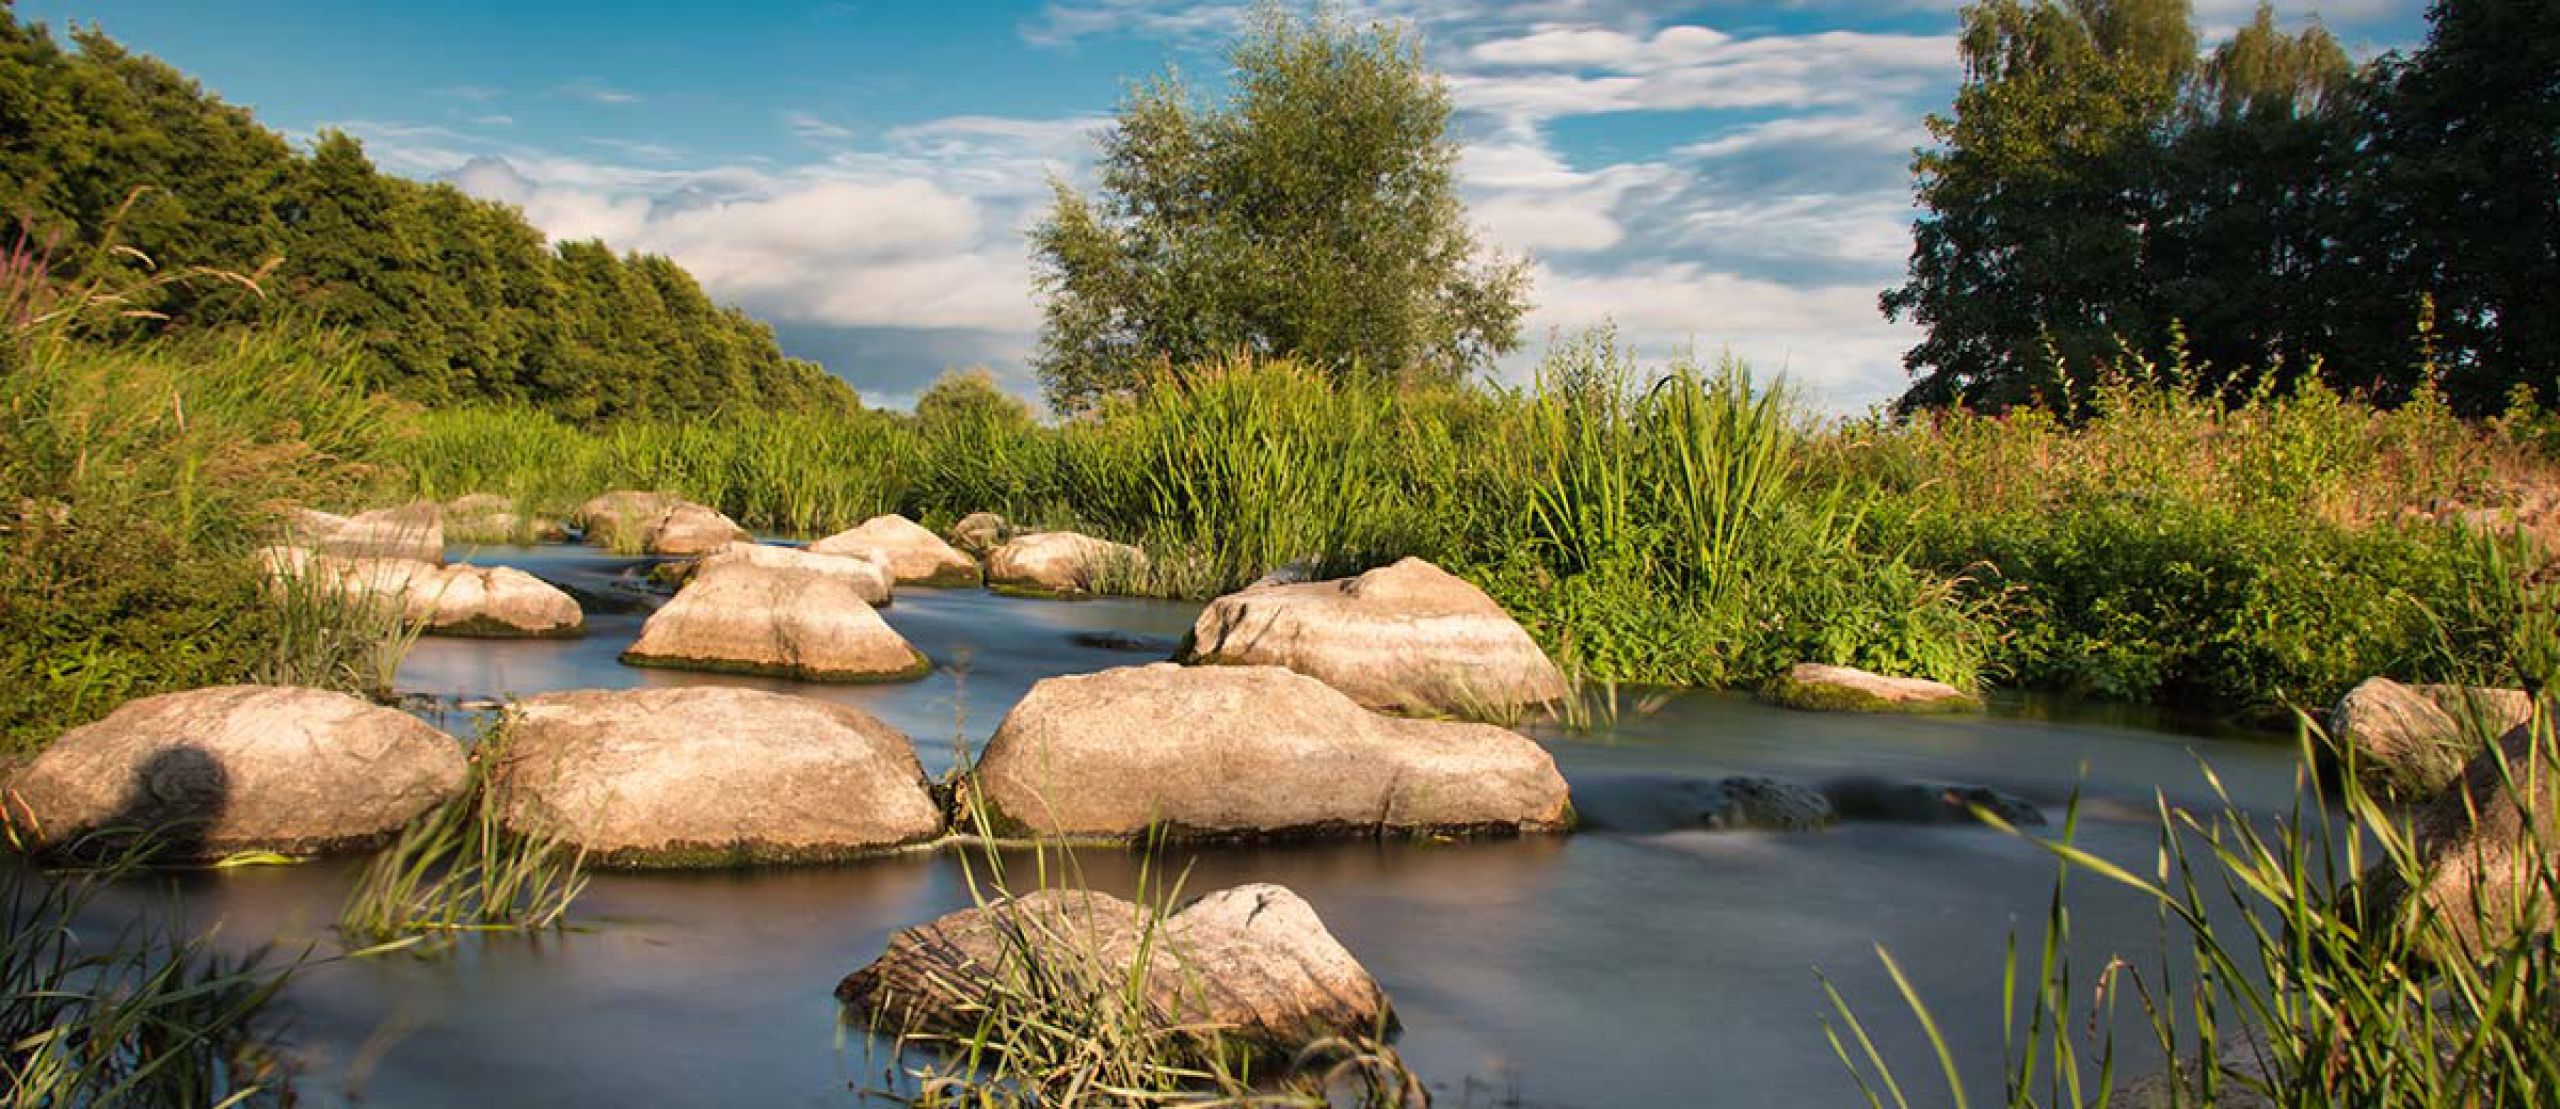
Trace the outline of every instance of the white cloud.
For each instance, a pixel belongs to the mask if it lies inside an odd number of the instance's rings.
[[[558,95],[599,105],[618,106],[637,104],[645,99],[638,93],[589,80],[583,80],[555,86],[553,92]]]
[[[1801,287],[1681,263],[1615,269],[1606,273],[1578,273],[1541,266],[1536,274],[1539,304],[1529,320],[1536,332],[1570,334],[1596,325],[1615,324],[1624,340],[1643,357],[1658,360],[1692,352],[1709,357],[1729,350],[1767,378],[1782,374],[1818,404],[1840,411],[1861,409],[1899,394],[1905,382],[1899,355],[1919,337],[1912,327],[1885,322],[1875,310],[1876,291],[1867,284]],[[1510,373],[1524,376],[1534,358],[1514,358]]]
[[[797,137],[806,142],[825,144],[843,142],[852,139],[853,133],[850,129],[831,122],[814,113],[803,111],[791,111],[785,113],[783,120],[786,127]]]

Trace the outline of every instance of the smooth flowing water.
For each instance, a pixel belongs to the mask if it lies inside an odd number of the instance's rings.
[[[1195,892],[1262,880],[1296,889],[1387,988],[1404,1022],[1398,1047],[1445,1104],[1792,1106],[1848,1104],[1856,1094],[1826,1039],[1817,968],[1845,992],[1911,1076],[1935,1072],[1874,951],[1890,947],[1938,1013],[1966,1071],[1997,1092],[2001,956],[2012,928],[2035,944],[2056,869],[2032,843],[1977,825],[1848,822],[1816,832],[1676,830],[1503,841],[1174,849],[1165,860]],[[285,998],[304,1105],[855,1105],[889,1059],[840,1023],[834,983],[879,953],[890,933],[970,903],[961,861],[945,853],[821,868],[597,875],[564,934],[467,942],[449,957],[322,961],[299,972]],[[1578,793],[1656,779],[1765,775],[1816,784],[1846,776],[1997,787],[2058,815],[2075,788],[2083,796],[2081,844],[2148,868],[2155,789],[2176,804],[2210,805],[2201,756],[2242,804],[2273,812],[2291,803],[2297,760],[2289,747],[2048,716],[2015,704],[1981,717],[1902,718],[1797,714],[1730,696],[1687,694],[1588,735],[1540,734]],[[645,618],[642,610],[592,612],[588,637],[559,643],[424,639],[401,672],[403,689],[466,699],[552,690],[712,682],[759,685],[858,704],[911,734],[930,769],[950,766],[954,741],[981,744],[1025,690],[1044,677],[1154,660],[1187,626],[1196,606],[1139,600],[1039,601],[914,588],[883,614],[938,665],[929,679],[896,686],[824,687],[623,667],[615,659]],[[267,942],[324,958],[341,950],[329,926],[356,870],[352,860],[188,875],[175,883],[185,912],[239,949]],[[2105,952],[2154,953],[2160,933],[2152,910],[2086,876],[2072,887],[2085,968]],[[599,597],[633,561],[555,547],[477,552]],[[1141,861],[1129,852],[1086,849],[1076,859],[1091,885],[1128,895]],[[118,912],[161,895],[135,888],[117,901]]]

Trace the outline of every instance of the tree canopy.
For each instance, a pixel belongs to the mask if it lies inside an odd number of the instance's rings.
[[[19,22],[7,0],[0,0],[0,237],[75,258],[109,243],[135,251],[121,265],[251,272],[274,262],[256,294],[224,282],[158,283],[147,306],[182,327],[213,327],[286,315],[342,332],[362,347],[376,387],[426,403],[486,400],[531,402],[579,420],[753,408],[852,407],[855,394],[816,364],[784,357],[768,326],[709,300],[689,274],[664,257],[617,254],[597,242],[551,245],[512,208],[378,171],[352,136],[326,131],[304,152],[163,62],[129,51],[96,29],[73,30],[67,51],[40,25]]]
[[[1234,89],[1223,104],[1204,105],[1174,73],[1132,90],[1102,143],[1099,188],[1090,198],[1058,182],[1054,207],[1032,237],[1047,305],[1037,368],[1053,406],[1072,413],[1108,394],[1132,389],[1161,367],[1185,365],[1239,349],[1294,358],[1341,375],[1458,379],[1517,346],[1526,286],[1526,264],[1480,251],[1455,192],[1449,94],[1404,32],[1383,25],[1357,29],[1326,10],[1304,17],[1266,4],[1231,55]]]
[[[1884,310],[1928,329],[1905,359],[1915,379],[1903,405],[2051,403],[2123,354],[2187,362],[2206,385],[2284,383],[2316,369],[2329,384],[2401,397],[2426,373],[2471,411],[2495,408],[2519,384],[2555,401],[2554,294],[2560,223],[2560,11],[2520,0],[2438,0],[2427,45],[2413,58],[2386,57],[2359,73],[2323,27],[2284,32],[2267,7],[2208,54],[2200,54],[2187,0],[1987,0],[1966,10],[1961,46],[1966,72],[1951,114],[1928,119],[1934,143],[1913,163],[1921,209],[1906,283],[1883,294]]]

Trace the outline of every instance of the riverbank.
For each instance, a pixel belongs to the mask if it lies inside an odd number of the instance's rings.
[[[505,493],[529,515],[558,514],[610,487],[673,490],[767,533],[816,536],[892,511],[941,527],[973,511],[1135,543],[1152,556],[1140,592],[1202,600],[1289,564],[1336,576],[1412,554],[1448,567],[1488,589],[1567,668],[1592,681],[1739,689],[1807,658],[1914,676],[2231,715],[2327,704],[2367,675],[2511,685],[2516,676],[2496,631],[2522,598],[2494,571],[2486,540],[2519,510],[2542,542],[2508,564],[2553,557],[2560,470],[2538,444],[2538,417],[2468,424],[2427,399],[2388,411],[2318,389],[2227,404],[2156,380],[2119,380],[2068,421],[2040,412],[1825,421],[1737,365],[1642,367],[1598,336],[1560,346],[1528,388],[1401,391],[1334,385],[1286,363],[1239,361],[1206,368],[1082,420],[1051,426],[962,378],[910,416],[873,410],[840,420],[755,415],[577,430],[529,409],[464,408],[423,414],[416,434],[389,444],[415,497]]]

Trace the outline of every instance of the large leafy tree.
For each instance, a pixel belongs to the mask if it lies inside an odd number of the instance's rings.
[[[1238,349],[1296,357],[1343,375],[1446,379],[1461,377],[1517,346],[1526,285],[1525,263],[1485,255],[1473,237],[1455,190],[1450,96],[1405,33],[1382,25],[1356,29],[1325,10],[1303,17],[1267,4],[1233,53],[1233,93],[1223,104],[1205,105],[1173,74],[1134,90],[1103,143],[1098,194],[1088,197],[1059,182],[1054,209],[1033,234],[1047,314],[1037,366],[1052,405],[1069,413],[1148,380],[1156,371]]]

